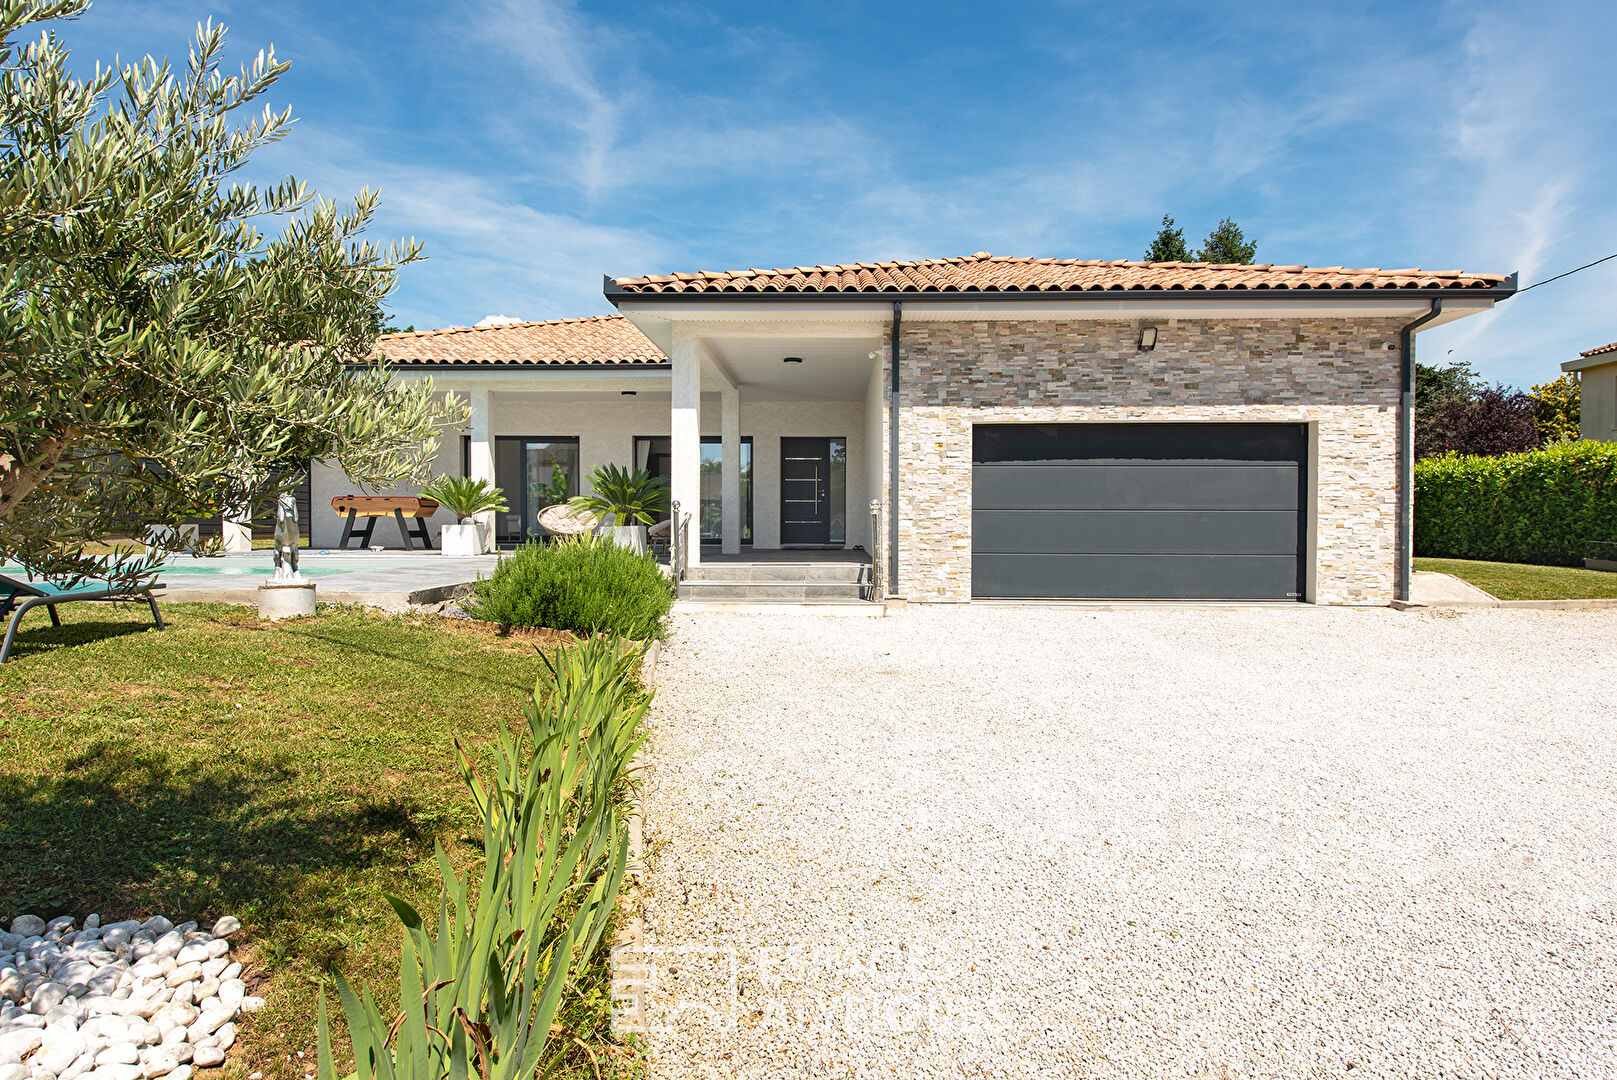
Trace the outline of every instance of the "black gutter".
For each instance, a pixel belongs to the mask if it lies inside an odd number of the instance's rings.
[[[899,445],[900,381],[900,345],[902,310],[903,301],[895,299],[892,303],[892,317],[890,343],[890,416],[889,445],[890,467],[889,525],[889,566],[887,592],[888,596],[898,596],[899,560],[898,542],[899,532],[898,498],[900,471]]]
[[[1419,328],[1437,318],[1442,312],[1442,297],[1432,299],[1431,309],[1424,315],[1405,325],[1400,332],[1401,359],[1399,412],[1398,417],[1398,449],[1399,453],[1397,487],[1398,498],[1397,527],[1398,549],[1395,574],[1395,598],[1401,602],[1409,602],[1412,576],[1412,549],[1415,373],[1414,334]]]
[[[1497,301],[1511,297],[1517,290],[1517,274],[1513,274],[1498,286],[1433,288],[1248,289],[1159,289],[1043,291],[822,291],[710,291],[644,292],[618,287],[610,277],[606,278],[604,297],[618,307],[627,302],[635,305],[740,302],[874,303],[878,304],[928,302],[944,304],[1049,302],[1072,303],[1124,301],[1142,303],[1259,300],[1279,300],[1289,302],[1352,302],[1364,300],[1399,300],[1468,297]]]

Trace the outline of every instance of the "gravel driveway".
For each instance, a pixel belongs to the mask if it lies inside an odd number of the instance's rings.
[[[1617,612],[1407,612],[1292,607],[1179,610],[973,607],[916,610],[888,619],[685,612],[663,657],[644,810],[652,863],[647,879],[645,950],[625,955],[621,990],[640,1003],[654,1076],[1568,1076],[1617,1076]]]

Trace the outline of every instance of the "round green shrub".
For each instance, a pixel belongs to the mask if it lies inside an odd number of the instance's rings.
[[[1617,442],[1574,441],[1551,444],[1539,450],[1488,457],[1450,455],[1422,459],[1415,464],[1413,540],[1415,555],[1548,565],[1582,566],[1586,541],[1617,540]]]
[[[605,634],[637,639],[662,638],[666,632],[666,620],[674,598],[672,584],[653,557],[642,555],[600,538],[586,537],[547,544],[526,543],[499,560],[490,577],[478,579],[473,594],[460,604],[470,616],[507,626],[552,628],[584,635]]]

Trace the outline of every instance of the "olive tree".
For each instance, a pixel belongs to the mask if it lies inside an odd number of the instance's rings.
[[[374,353],[384,300],[395,287],[397,267],[421,256],[414,241],[381,248],[360,238],[378,207],[375,192],[363,189],[348,207],[323,199],[293,178],[260,187],[241,176],[254,151],[288,134],[292,114],[259,104],[288,66],[264,51],[234,74],[221,70],[222,27],[200,25],[183,70],[153,59],[76,76],[55,27],[38,25],[81,15],[89,0],[0,0],[0,391],[0,556],[45,572],[135,574],[147,568],[130,559],[96,560],[83,556],[84,545],[186,517],[218,515],[292,489],[309,460],[332,460],[359,484],[376,488],[424,476],[441,428],[464,424],[465,407],[422,380],[396,381]]]

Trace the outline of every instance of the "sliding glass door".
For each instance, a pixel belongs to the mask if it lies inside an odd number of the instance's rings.
[[[496,542],[509,545],[540,538],[545,534],[536,521],[539,512],[549,506],[564,501],[579,493],[579,441],[577,437],[497,436],[495,440],[495,483],[503,491],[508,509],[495,515]],[[470,437],[463,440],[463,473],[469,472]]]
[[[719,436],[706,436],[701,439],[700,487],[701,493],[699,521],[701,542],[715,544],[722,541],[721,528],[722,442]],[[670,477],[670,439],[663,437],[640,437],[636,439],[635,466],[650,472],[653,476]],[[740,470],[742,543],[752,544],[752,437],[742,437],[740,448]],[[663,513],[658,520],[667,519]]]

